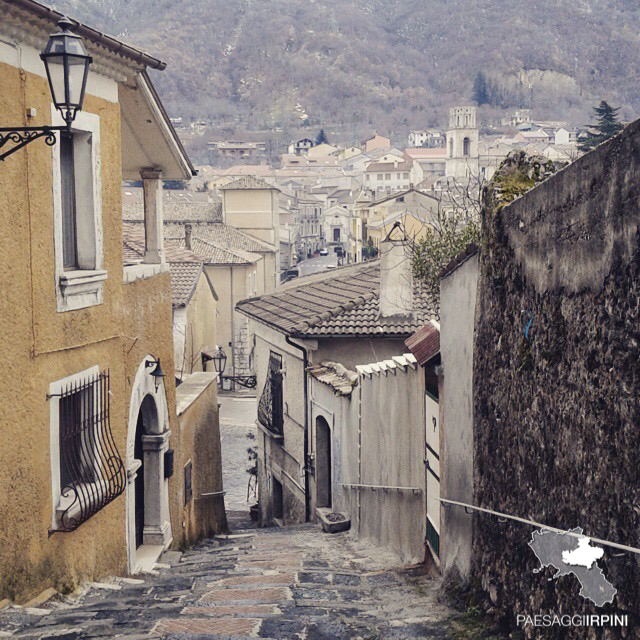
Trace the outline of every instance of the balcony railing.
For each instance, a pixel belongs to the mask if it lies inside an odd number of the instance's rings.
[[[266,382],[258,405],[258,418],[260,423],[269,431],[277,436],[283,436],[283,395],[282,356],[271,351],[269,362]]]

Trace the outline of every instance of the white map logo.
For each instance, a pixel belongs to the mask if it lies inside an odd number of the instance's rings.
[[[573,574],[577,577],[581,585],[580,595],[584,598],[590,600],[599,607],[612,602],[617,590],[606,579],[602,570],[596,562],[604,556],[603,548],[591,546],[589,537],[583,536],[583,529],[578,527],[566,533],[544,530],[535,531],[529,544],[540,562],[541,566],[536,573],[543,568],[551,566],[558,570],[553,579],[566,575]]]

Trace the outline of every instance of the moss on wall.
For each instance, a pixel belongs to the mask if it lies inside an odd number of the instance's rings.
[[[507,203],[489,193],[483,217],[483,242],[474,352],[474,392],[475,504],[565,529],[581,526],[588,535],[635,546],[640,525],[640,451],[637,428],[640,423],[640,159],[640,125],[636,121],[619,136],[559,172],[506,207],[511,197],[536,179],[520,172],[495,180],[504,187]],[[628,613],[630,627],[638,626],[640,565],[633,554],[614,555],[608,548],[599,564],[618,592],[613,603],[599,610],[579,595],[580,586],[573,577],[553,578],[552,568],[534,574],[540,563],[528,545],[533,530],[525,525],[478,514],[474,523],[473,574],[476,591],[500,614],[506,627],[514,631],[516,613]],[[549,638],[584,637],[584,629],[570,629],[544,630]],[[597,637],[618,637],[619,629]]]

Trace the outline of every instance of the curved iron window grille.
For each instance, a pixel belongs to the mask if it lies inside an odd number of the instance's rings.
[[[59,423],[60,479],[61,495],[58,510],[58,528],[48,533],[73,531],[124,492],[126,485],[125,467],[117,449],[110,426],[109,399],[110,380],[108,371],[88,378],[78,383],[73,383],[64,388],[59,397]]]
[[[261,424],[271,432],[276,435],[283,436],[283,397],[282,382],[283,378],[282,373],[282,355],[270,351],[269,363],[266,382],[258,405],[258,418]]]

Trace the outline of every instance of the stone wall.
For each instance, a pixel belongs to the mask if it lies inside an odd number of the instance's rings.
[[[483,216],[483,241],[476,321],[474,380],[475,502],[479,505],[565,529],[580,526],[589,535],[637,547],[640,524],[640,448],[638,444],[640,369],[640,122],[635,122],[617,137],[568,166],[505,208],[489,195]],[[476,515],[472,563],[476,587],[503,614],[505,623],[513,629],[516,613],[629,613],[629,638],[640,623],[640,556],[629,553],[617,555],[608,547],[599,563],[607,579],[619,590],[612,604],[599,609],[579,596],[580,586],[573,576],[552,579],[553,569],[533,573],[539,564],[528,544],[533,528],[513,522],[502,523],[490,516]],[[589,636],[585,629],[575,629],[575,637],[618,637],[619,629]],[[545,637],[573,637],[567,629],[545,630]]]

